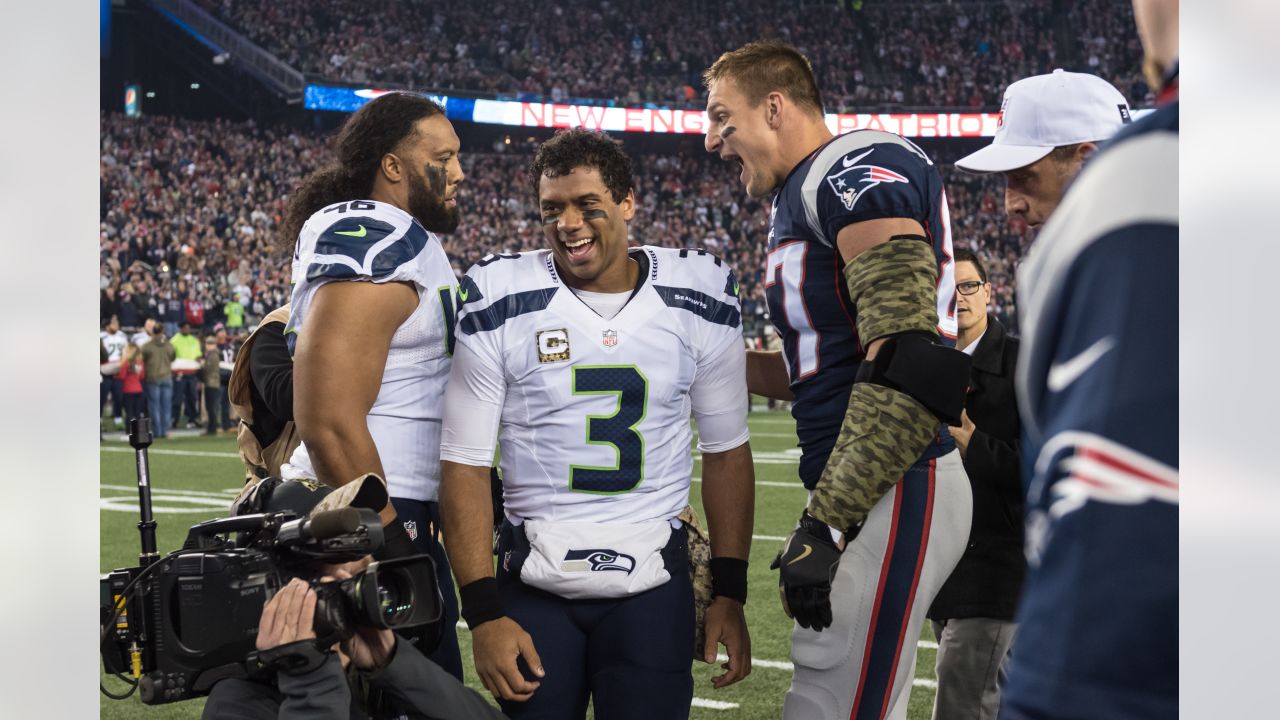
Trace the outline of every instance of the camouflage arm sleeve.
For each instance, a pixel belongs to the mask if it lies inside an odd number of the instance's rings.
[[[846,264],[843,271],[851,297],[857,309],[857,329],[861,343],[865,347],[875,340],[896,333],[915,331],[937,334],[937,294],[938,270],[932,247],[920,236],[896,236],[891,240],[865,251]]]
[[[906,469],[923,453],[933,439],[939,419],[915,399],[898,390],[866,382],[854,383],[839,435],[809,503],[809,513],[833,528],[844,530],[861,525],[873,506],[897,483]],[[883,336],[909,331],[920,331],[936,334],[937,265],[930,245],[914,237],[901,237],[867,250],[846,265],[844,271],[851,298],[858,309],[857,327],[863,346]]]

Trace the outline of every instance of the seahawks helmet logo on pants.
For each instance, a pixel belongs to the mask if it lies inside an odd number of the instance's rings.
[[[567,551],[561,566],[561,572],[594,572],[616,570],[629,574],[636,567],[634,558],[611,549],[597,549],[575,550],[571,549]]]

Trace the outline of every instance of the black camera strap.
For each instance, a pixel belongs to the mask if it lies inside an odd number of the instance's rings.
[[[251,676],[262,677],[274,672],[282,672],[292,675],[302,675],[317,669],[326,661],[329,651],[318,646],[315,639],[292,642],[265,650],[252,652],[247,656],[246,667]]]

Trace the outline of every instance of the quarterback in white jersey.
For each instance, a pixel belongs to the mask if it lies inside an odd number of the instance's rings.
[[[721,259],[702,251],[627,246],[627,223],[635,213],[629,160],[604,134],[574,129],[543,144],[532,166],[550,250],[486,257],[461,280],[458,343],[444,405],[442,514],[481,680],[511,717],[581,719],[590,698],[599,717],[686,717],[692,700],[693,598],[688,569],[686,530],[677,518],[688,503],[693,470],[691,415],[698,426],[703,465],[703,495],[711,537],[712,606],[707,612],[707,642],[695,654],[711,663],[719,641],[729,653],[728,672],[714,681],[718,687],[740,680],[749,669],[749,643],[742,611],[754,492],[746,418],[745,356],[736,281]],[[500,429],[506,521],[497,541],[501,567],[493,578],[490,538],[468,518],[483,516],[489,501],[486,479]]]
[[[735,282],[720,259],[704,252],[646,247],[631,250],[630,256],[644,270],[639,288],[618,298],[625,303],[614,315],[601,315],[592,305],[595,293],[575,293],[562,283],[550,250],[485,258],[464,277],[458,294],[463,301],[457,354],[460,384],[448,396],[452,405],[445,434],[445,459],[480,466],[491,462],[500,425],[505,514],[515,525],[529,521],[632,523],[675,518],[687,503],[692,471],[690,412],[698,423],[700,452],[716,454],[747,442],[745,360]]]
[[[291,198],[283,234],[294,239],[294,286],[286,332],[294,362],[293,416],[303,443],[282,470],[284,477],[313,477],[334,489],[349,485],[349,503],[378,510],[384,526],[384,546],[373,554],[380,560],[428,552],[435,558],[445,611],[441,638],[426,630],[414,632],[429,657],[460,679],[463,672],[454,629],[457,615],[447,558],[438,541],[439,444],[443,387],[449,372],[457,281],[435,232],[450,233],[459,225],[456,190],[464,178],[458,159],[460,141],[439,105],[420,95],[390,92],[366,104],[349,118],[335,141],[338,163],[311,174]],[[385,479],[389,493],[369,475]]]

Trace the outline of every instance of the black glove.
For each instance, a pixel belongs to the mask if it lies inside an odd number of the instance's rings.
[[[782,549],[771,565],[771,569],[778,569],[781,601],[785,612],[803,627],[820,631],[833,624],[830,598],[831,586],[841,554],[831,536],[828,526],[806,512],[802,514],[798,528],[788,537]]]

